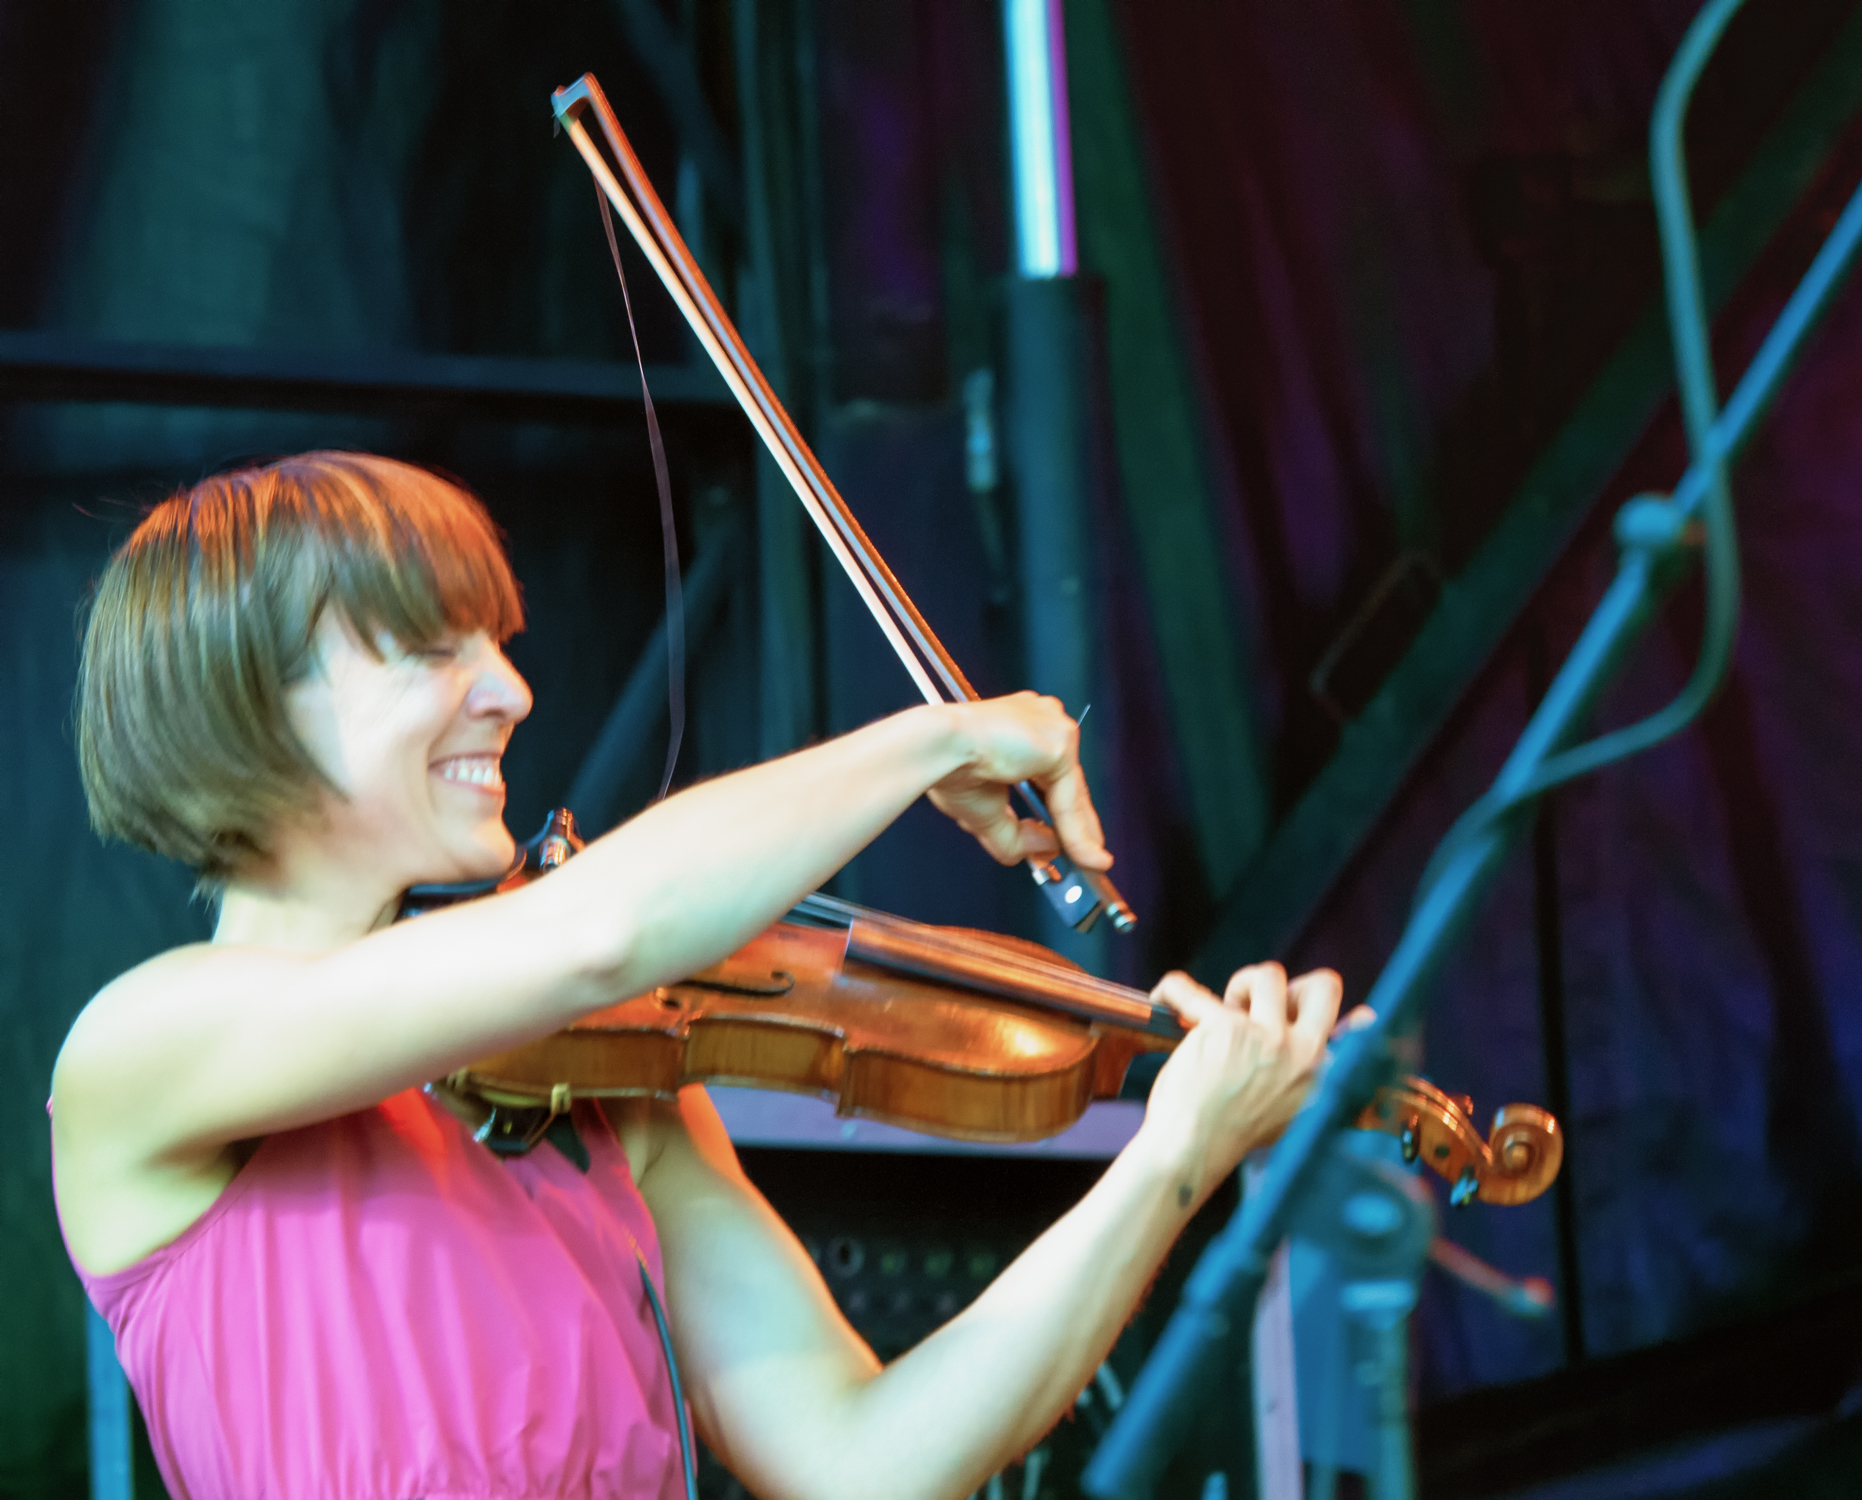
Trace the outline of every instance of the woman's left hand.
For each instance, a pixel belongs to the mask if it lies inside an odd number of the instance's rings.
[[[1250,1151],[1277,1138],[1302,1104],[1319,1069],[1341,1004],[1342,981],[1332,970],[1317,970],[1290,981],[1282,965],[1264,962],[1235,972],[1220,999],[1183,972],[1168,973],[1153,990],[1153,997],[1169,1005],[1191,1029],[1162,1068],[1153,1087],[1139,1139],[1179,1173],[1179,1207],[1192,1208]]]

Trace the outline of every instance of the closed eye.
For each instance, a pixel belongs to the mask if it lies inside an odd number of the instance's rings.
[[[407,649],[406,654],[414,659],[437,662],[450,662],[458,657],[461,647],[461,642],[455,638],[443,638],[418,647]]]

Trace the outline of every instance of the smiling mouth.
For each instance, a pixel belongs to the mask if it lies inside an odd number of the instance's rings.
[[[436,763],[433,770],[442,780],[472,786],[486,790],[502,790],[504,785],[499,758],[491,755],[456,756]]]

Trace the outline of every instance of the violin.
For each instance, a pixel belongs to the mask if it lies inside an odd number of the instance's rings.
[[[1073,1125],[1093,1101],[1118,1098],[1134,1057],[1170,1050],[1187,1032],[1172,1010],[1144,992],[1097,978],[1042,945],[1014,937],[922,924],[816,894],[730,956],[684,979],[607,1006],[540,1040],[481,1060],[447,1078],[449,1088],[493,1107],[483,1135],[522,1150],[578,1097],[674,1097],[682,1086],[699,1082],[777,1089],[829,1098],[843,1116],[859,1115],[949,1139],[1006,1144],[1045,1138]],[[1533,1105],[1508,1105],[1485,1138],[1472,1119],[1472,1105],[1417,1077],[1382,1088],[1356,1123],[1399,1137],[1405,1159],[1425,1165],[1452,1183],[1451,1201],[1518,1204],[1536,1197],[1554,1180],[1562,1160],[1562,1137],[1554,1117]],[[557,809],[501,879],[460,887],[414,887],[403,899],[401,916],[524,883],[559,865],[582,846],[569,812]]]

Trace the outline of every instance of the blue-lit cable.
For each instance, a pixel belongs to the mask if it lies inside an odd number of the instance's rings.
[[[1550,753],[1560,731],[1576,716],[1558,699],[1567,692],[1583,696],[1597,677],[1596,662],[1626,636],[1627,611],[1643,609],[1656,594],[1648,559],[1631,553],[1619,574],[1494,788],[1467,810],[1437,851],[1419,888],[1426,890],[1466,842],[1548,790],[1646,747],[1672,731],[1661,721],[1675,708],[1561,753]],[[1862,250],[1862,187],[1857,188],[1708,434],[1706,449],[1727,463],[1737,456],[1775,397],[1797,355]],[[1693,522],[1709,500],[1705,466],[1696,464],[1684,475],[1671,500],[1676,526]]]
[[[1660,87],[1650,126],[1650,163],[1679,400],[1693,461],[1673,500],[1677,538],[1683,525],[1698,522],[1703,538],[1703,579],[1706,595],[1701,646],[1688,681],[1673,701],[1644,719],[1562,752],[1544,743],[1535,765],[1516,752],[1492,789],[1469,808],[1435,852],[1419,886],[1418,902],[1468,841],[1557,786],[1649,749],[1683,730],[1702,713],[1726,677],[1737,629],[1742,578],[1727,466],[1738,443],[1726,436],[1719,408],[1697,238],[1687,181],[1684,128],[1687,105],[1711,54],[1743,0],[1708,0],[1690,27]],[[1619,576],[1639,602],[1656,587],[1647,559],[1631,555]],[[1782,362],[1755,359],[1739,389],[1746,391],[1756,375],[1772,390],[1782,373]],[[1766,344],[1773,345],[1787,322],[1782,316]],[[1792,301],[1800,300],[1814,278],[1808,274]]]
[[[1419,889],[1428,890],[1451,859],[1468,841],[1545,791],[1654,743],[1647,737],[1665,726],[1646,720],[1556,755],[1550,751],[1578,714],[1567,698],[1583,699],[1598,678],[1597,663],[1627,639],[1631,620],[1652,603],[1656,591],[1648,558],[1631,553],[1492,790],[1466,811],[1434,856]],[[1857,188],[1708,434],[1706,450],[1728,462],[1737,456],[1775,397],[1797,355],[1862,250],[1862,187]],[[1688,469],[1672,496],[1675,526],[1695,520],[1709,497],[1704,467],[1698,463]]]
[[[1678,733],[1701,714],[1725,677],[1737,629],[1740,591],[1740,564],[1728,472],[1730,444],[1715,441],[1719,407],[1696,232],[1687,181],[1684,135],[1686,108],[1707,61],[1743,0],[1709,0],[1690,27],[1660,87],[1650,126],[1650,165],[1679,398],[1695,476],[1703,485],[1696,512],[1704,532],[1703,575],[1707,596],[1701,648],[1688,682],[1673,702],[1643,720],[1547,760],[1519,790],[1517,801],[1650,747]]]
[[[1651,171],[1680,404],[1693,462],[1705,485],[1698,516],[1704,531],[1703,578],[1707,596],[1701,647],[1693,672],[1679,695],[1662,710],[1542,765],[1522,795],[1534,795],[1554,785],[1646,749],[1678,733],[1701,714],[1725,678],[1737,630],[1741,573],[1728,472],[1729,452],[1713,438],[1719,412],[1711,345],[1711,328],[1702,287],[1697,239],[1687,182],[1684,130],[1686,107],[1710,56],[1742,0],[1709,0],[1689,29],[1658,93],[1650,134]]]

